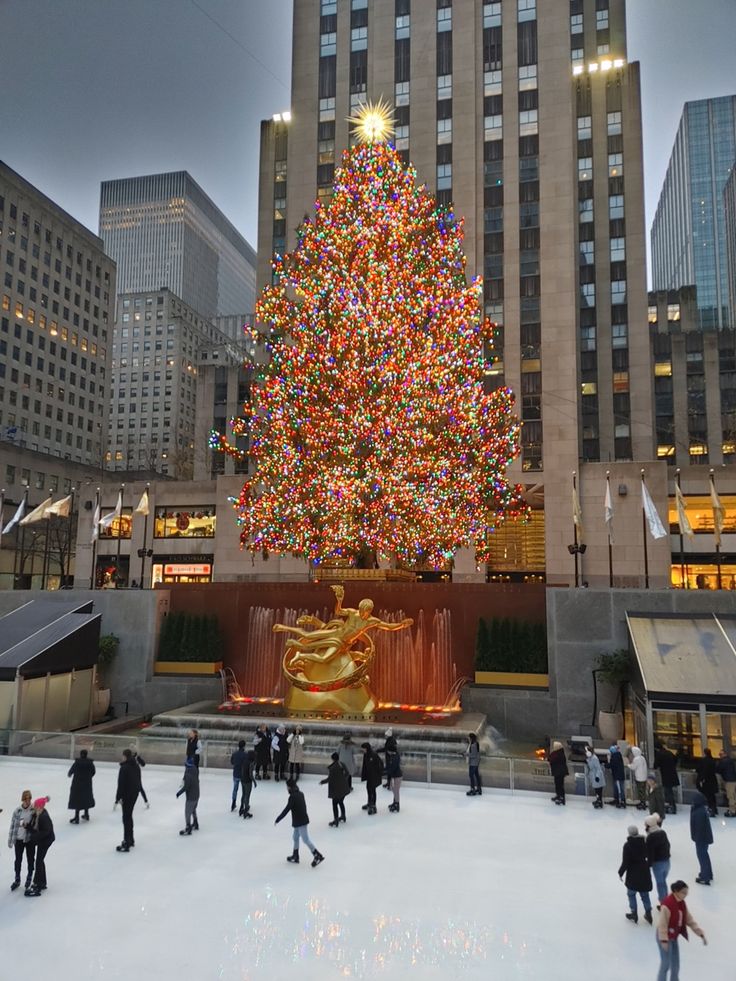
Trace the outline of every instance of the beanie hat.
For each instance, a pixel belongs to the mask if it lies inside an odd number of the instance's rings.
[[[365,750],[369,750],[372,748],[371,747],[370,743],[366,742],[365,742],[361,744],[361,748]]]
[[[647,829],[654,827],[658,827],[660,823],[660,815],[655,812],[646,818],[644,824]]]
[[[339,755],[336,751],[331,754],[331,758],[334,762],[339,760]]]
[[[614,752],[619,752],[619,747],[616,745],[611,745],[609,748],[609,752],[613,753]]]
[[[639,835],[638,826],[632,825],[628,827],[627,832],[628,835],[634,837]]]
[[[50,797],[46,796],[47,797],[41,797],[36,799],[33,803],[33,808],[39,810],[45,807],[46,803],[50,801]]]
[[[240,739],[238,745],[239,749],[244,749],[246,744],[245,745],[245,740]]]
[[[559,741],[555,741],[552,745],[553,750],[559,750],[563,748],[561,743]]]

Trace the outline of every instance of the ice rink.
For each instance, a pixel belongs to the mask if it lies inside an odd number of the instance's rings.
[[[142,776],[152,807],[135,807],[136,847],[128,854],[115,853],[121,838],[120,810],[113,811],[117,766],[101,763],[95,781],[96,806],[89,824],[69,825],[67,763],[4,758],[0,758],[0,803],[3,834],[6,838],[11,814],[26,786],[35,796],[48,795],[57,838],[47,857],[49,890],[36,900],[11,891],[12,853],[7,847],[0,882],[0,978],[43,977],[55,981],[138,979],[213,981],[367,979],[516,979],[633,981],[656,978],[659,960],[652,926],[626,922],[627,901],[617,872],[628,823],[643,824],[640,811],[595,810],[582,798],[569,797],[565,809],[536,794],[485,793],[481,798],[466,798],[464,788],[403,787],[401,814],[388,814],[389,792],[379,789],[379,814],[369,818],[360,808],[366,796],[360,782],[347,800],[348,823],[334,830],[325,788],[313,776],[304,779],[312,839],[327,859],[313,870],[304,851],[299,867],[285,863],[291,848],[290,820],[273,824],[287,797],[283,784],[260,783],[252,795],[253,820],[243,821],[229,811],[231,779],[223,770],[201,772],[200,832],[182,838],[183,798],[174,798],[180,783],[180,769],[148,766]],[[736,918],[736,820],[715,819],[712,857],[716,882],[709,888],[694,884],[697,866],[689,832],[689,811],[685,809],[665,822],[673,853],[671,880],[679,877],[691,884],[689,907],[710,940],[705,949],[697,938],[681,944],[682,978],[730,981],[736,976],[734,937]]]

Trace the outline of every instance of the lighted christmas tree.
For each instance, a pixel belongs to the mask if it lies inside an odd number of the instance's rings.
[[[519,488],[508,483],[505,469],[518,452],[519,424],[512,414],[513,397],[509,388],[484,393],[485,349],[493,330],[481,313],[483,283],[466,281],[462,223],[437,203],[384,137],[382,112],[368,109],[361,115],[363,141],[345,153],[335,177],[333,199],[300,227],[295,251],[274,261],[274,285],[265,288],[257,307],[257,319],[271,328],[270,360],[243,418],[234,422],[235,435],[249,432],[254,471],[235,504],[244,547],[302,556],[316,563],[337,556],[350,560],[367,551],[402,562],[442,566],[458,547],[474,545],[481,554],[489,531],[506,518],[526,513]],[[211,445],[234,455],[242,453],[216,432]]]

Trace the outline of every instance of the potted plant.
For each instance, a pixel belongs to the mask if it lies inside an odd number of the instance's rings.
[[[98,722],[105,718],[109,711],[111,695],[107,677],[107,670],[117,654],[120,642],[119,638],[115,634],[101,635],[98,644],[98,686],[93,695],[93,721]]]
[[[594,678],[599,677],[609,688],[609,692],[613,691],[613,700],[608,702],[608,708],[600,710],[598,714],[598,726],[601,737],[605,742],[614,743],[623,736],[623,708],[625,687],[631,679],[632,673],[632,659],[628,649],[622,648],[613,652],[601,654],[597,659],[597,666],[594,673]]]

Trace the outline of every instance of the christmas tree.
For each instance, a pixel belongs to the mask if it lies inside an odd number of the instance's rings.
[[[381,128],[367,109],[362,120],[365,140],[346,152],[335,178],[333,198],[300,227],[294,252],[274,259],[274,284],[263,290],[256,317],[271,328],[270,358],[243,418],[232,422],[236,436],[249,432],[254,471],[235,504],[244,547],[295,554],[316,562],[338,557],[351,560],[367,552],[402,562],[442,566],[460,546],[476,545],[481,555],[489,531],[505,518],[525,513],[519,488],[508,484],[505,469],[518,452],[519,424],[512,414],[513,394],[506,388],[484,393],[485,346],[492,340],[492,326],[481,316],[482,282],[466,282],[462,221],[440,207],[380,132]],[[242,452],[214,432],[211,445],[237,456]]]

